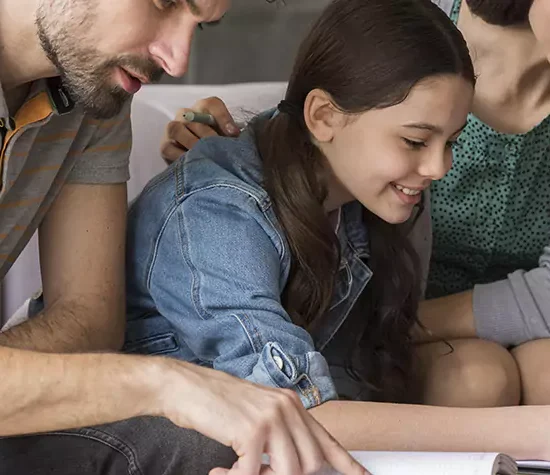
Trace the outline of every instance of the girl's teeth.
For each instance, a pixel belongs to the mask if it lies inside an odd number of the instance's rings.
[[[397,189],[405,194],[410,196],[414,196],[420,194],[421,192],[421,190],[414,190],[406,188],[400,185],[396,185],[398,184],[394,185]]]

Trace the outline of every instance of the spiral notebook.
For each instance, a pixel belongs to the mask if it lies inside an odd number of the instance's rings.
[[[515,461],[507,455],[495,453],[454,453],[424,452],[352,452],[352,455],[374,475],[521,475],[537,475],[550,474],[550,462],[538,461]],[[332,470],[322,470],[318,475],[338,475]]]

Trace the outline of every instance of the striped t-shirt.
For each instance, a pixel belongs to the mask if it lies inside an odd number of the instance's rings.
[[[10,119],[3,91],[0,84],[0,280],[2,279],[34,233],[61,189],[65,183],[95,184],[110,184],[123,183],[129,179],[128,163],[131,145],[130,104],[128,103],[117,117],[109,120],[97,120],[90,117],[74,104],[63,89],[58,78],[34,82],[27,98],[14,117]]]

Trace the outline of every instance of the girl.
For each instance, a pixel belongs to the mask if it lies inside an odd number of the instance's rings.
[[[410,401],[413,397],[408,381],[412,357],[411,327],[415,324],[422,266],[408,238],[423,215],[422,198],[432,181],[442,178],[451,166],[451,147],[463,129],[473,94],[474,72],[465,42],[444,13],[427,0],[336,0],[327,8],[301,48],[285,99],[276,110],[261,114],[239,139],[213,138],[204,141],[149,184],[130,211],[128,241],[128,322],[126,350],[132,352],[161,353],[219,369],[260,384],[293,390],[313,413],[348,449],[497,450],[525,457],[546,457],[547,451],[541,420],[549,408],[473,410],[399,406],[371,401]],[[511,437],[503,428],[513,423],[516,431]]]

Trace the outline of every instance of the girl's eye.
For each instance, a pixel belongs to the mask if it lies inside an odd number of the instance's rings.
[[[403,140],[410,148],[414,150],[418,150],[427,146],[426,142],[420,141],[416,141],[405,138],[403,138]]]

